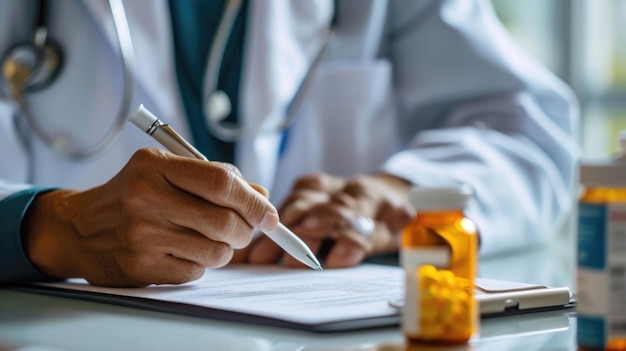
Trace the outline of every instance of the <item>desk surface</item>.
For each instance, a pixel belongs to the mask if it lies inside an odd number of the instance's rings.
[[[0,289],[0,350],[150,350],[203,350],[306,351],[314,350],[369,351],[420,350],[428,348],[406,346],[399,328],[388,328],[346,333],[320,334],[284,329],[223,322],[129,308]],[[565,310],[486,319],[482,321],[480,338],[466,347],[452,349],[457,350],[575,350],[575,311]],[[534,247],[521,252],[483,259],[480,265],[480,276],[497,279],[505,279],[557,286],[570,286],[574,290],[575,271],[574,250],[568,239],[559,244]]]

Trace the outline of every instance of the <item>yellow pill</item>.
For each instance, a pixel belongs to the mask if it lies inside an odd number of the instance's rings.
[[[419,274],[422,276],[434,276],[437,274],[437,270],[435,266],[431,265],[421,265],[419,269]]]
[[[456,277],[457,285],[457,286],[465,291],[473,291],[473,283],[471,280],[464,278],[460,277]]]
[[[444,333],[444,329],[442,324],[437,322],[423,321],[420,324],[420,336],[425,339],[439,339]]]
[[[448,300],[444,303],[444,307],[442,313],[442,318],[445,323],[451,324],[455,324],[459,322],[460,316],[464,313],[461,305],[458,301]]]
[[[464,312],[471,312],[472,305],[470,296],[464,291],[462,292],[457,294],[457,300],[461,307]]]
[[[450,287],[455,285],[455,277],[453,273],[451,271],[447,270],[440,270],[439,272],[438,279],[439,283],[443,286]]]
[[[437,298],[442,295],[441,294],[441,288],[437,285],[431,285],[431,286],[420,289],[421,297],[423,299],[433,298]]]
[[[438,286],[439,282],[435,275],[423,275],[419,277],[419,287],[422,289],[427,289],[433,286]]]
[[[423,320],[432,321],[436,320],[440,312],[439,307],[435,299],[429,299],[425,300],[422,300],[420,307],[421,308],[420,312],[420,316]]]

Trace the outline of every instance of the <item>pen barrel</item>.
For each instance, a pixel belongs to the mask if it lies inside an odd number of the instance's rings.
[[[142,105],[135,112],[129,117],[129,121],[154,138],[170,151],[176,155],[208,161],[209,160],[189,143],[170,126],[162,122]],[[264,233],[280,247],[297,260],[314,269],[318,270],[322,269],[320,264],[306,244],[298,237],[281,223],[278,223],[277,227],[272,231]],[[250,184],[254,189],[267,196],[267,191],[263,188],[254,184]]]
[[[291,232],[280,222],[273,231],[265,232],[267,236],[286,252],[294,258],[308,266],[314,269],[319,269],[320,265],[316,260],[314,255],[303,241],[297,236]]]
[[[157,140],[165,147],[174,154],[198,159],[207,160],[201,153],[185,140],[173,129],[167,124],[162,125],[154,131],[153,136]]]

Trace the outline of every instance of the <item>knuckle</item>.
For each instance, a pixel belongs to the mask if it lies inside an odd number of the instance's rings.
[[[151,148],[141,148],[134,153],[131,158],[131,164],[143,164],[147,162],[154,157],[155,150]]]
[[[227,210],[220,217],[219,224],[217,225],[220,236],[219,240],[234,248],[242,248],[248,245],[252,238],[253,228],[244,221],[242,219],[236,211]]]
[[[147,167],[153,168],[156,164],[155,159],[160,158],[164,158],[168,156],[165,151],[158,148],[141,148],[134,153],[129,161],[129,165],[135,166],[135,167],[143,169]]]
[[[176,284],[180,284],[199,279],[203,275],[205,271],[205,267],[201,265],[191,262],[178,269],[177,273],[172,275],[172,281],[169,283]]]
[[[235,231],[235,235],[230,246],[235,249],[240,249],[245,247],[249,245],[252,240],[253,236],[253,228],[247,225],[246,228],[237,230]]]
[[[300,198],[296,198],[298,199],[292,199],[294,200],[289,203],[289,209],[292,211],[296,211],[300,212],[308,209],[311,207],[306,199]]]
[[[401,206],[398,212],[399,214],[400,212],[400,217],[402,220],[407,221],[411,220],[415,215],[416,211],[413,207],[408,204]]]
[[[332,195],[331,201],[335,204],[346,207],[350,208],[355,207],[356,201],[350,194],[339,192]]]
[[[216,220],[214,229],[219,233],[220,238],[227,240],[234,232],[234,228],[240,219],[239,215],[235,211],[231,210],[225,209],[218,215]]]
[[[216,242],[211,245],[211,247],[207,250],[206,267],[218,268],[226,265],[232,258],[234,254],[234,249],[228,245],[224,243],[220,242]]]
[[[224,169],[231,173],[232,173],[238,177],[243,177],[243,176],[239,169],[234,165],[230,163],[216,162],[216,164],[218,164]]]
[[[310,189],[319,190],[325,188],[325,184],[328,183],[328,175],[321,173],[316,173],[312,174],[305,175],[299,178],[294,184],[294,189]]]
[[[351,195],[356,197],[364,195],[368,193],[368,189],[370,186],[368,177],[363,176],[358,176],[351,179],[345,184],[344,188],[344,192]]]
[[[217,197],[222,198],[226,198],[230,196],[235,188],[240,177],[233,170],[229,168],[220,167],[216,167],[210,176],[210,181],[204,183],[210,186],[209,192],[215,193]]]

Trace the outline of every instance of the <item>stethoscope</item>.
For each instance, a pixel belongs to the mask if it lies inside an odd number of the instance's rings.
[[[93,145],[86,147],[75,147],[66,136],[58,135],[52,135],[32,112],[26,98],[26,93],[39,91],[50,85],[59,74],[63,65],[63,55],[60,46],[48,36],[48,30],[46,26],[46,17],[48,13],[48,2],[40,0],[34,38],[32,42],[19,43],[9,48],[2,60],[2,65],[4,80],[9,95],[19,106],[23,115],[33,132],[47,144],[61,153],[72,159],[84,159],[100,153],[110,146],[120,134],[126,122],[132,100],[134,81],[134,51],[124,7],[121,0],[107,0],[112,15],[122,59],[123,74],[124,78],[122,100],[114,123],[102,138]]]
[[[76,147],[64,136],[51,135],[32,112],[24,94],[42,89],[50,85],[61,69],[62,65],[62,52],[59,46],[47,36],[46,22],[47,8],[46,1],[40,0],[34,42],[20,43],[10,48],[4,56],[2,61],[3,73],[9,95],[17,102],[27,122],[36,135],[53,148],[72,159],[84,159],[100,153],[109,147],[120,134],[128,118],[135,80],[134,71],[135,66],[133,44],[122,0],[107,0],[112,16],[120,51],[124,77],[123,95],[116,119],[111,127],[101,140],[89,147]],[[241,125],[223,122],[231,113],[231,101],[226,93],[217,89],[219,73],[226,45],[236,19],[241,9],[242,0],[227,0],[225,12],[219,24],[215,39],[210,49],[204,77],[203,98],[203,107],[209,133],[222,140],[234,142],[242,138],[244,130]],[[319,67],[331,37],[336,16],[336,7],[331,24],[324,33],[324,41],[290,102],[286,108],[284,120],[262,132],[282,132],[290,126],[309,89]]]
[[[226,93],[217,89],[219,73],[226,45],[236,19],[241,10],[242,0],[228,0],[225,13],[218,27],[215,39],[209,53],[207,65],[204,77],[204,112],[209,130],[214,136],[224,141],[239,141],[243,135],[243,127],[234,123],[226,124],[223,120],[231,114],[231,102]],[[323,58],[334,28],[337,13],[336,2],[334,2],[333,17],[330,24],[324,32],[324,40],[313,61],[290,102],[286,108],[284,119],[273,126],[268,128],[268,132],[284,131],[291,125],[312,83]]]

